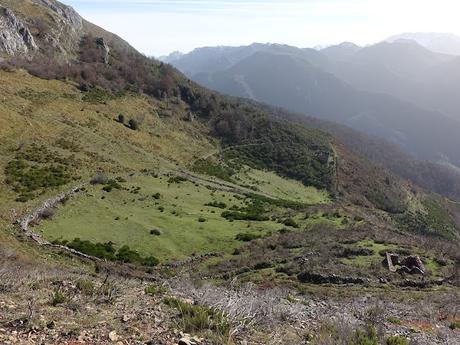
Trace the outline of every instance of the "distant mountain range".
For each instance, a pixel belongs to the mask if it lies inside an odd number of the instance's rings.
[[[415,41],[419,44],[432,51],[445,54],[456,55],[460,55],[460,37],[452,34],[446,33],[405,33],[389,37],[386,41],[391,42],[403,39],[406,40],[411,40]]]
[[[411,36],[402,35],[368,47],[361,47],[349,42],[319,50],[298,48],[279,44],[255,44],[239,47],[216,47],[198,48],[188,54],[176,54],[163,58],[195,81],[220,92],[247,98],[348,125],[363,132],[390,140],[418,158],[460,166],[460,136],[460,98],[456,94],[460,87],[460,57],[433,52],[414,40],[434,46],[434,39],[422,41],[424,33]],[[455,36],[447,36],[454,41]],[[425,37],[435,37],[431,34]]]

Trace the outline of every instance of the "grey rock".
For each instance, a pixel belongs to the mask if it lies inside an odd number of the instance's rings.
[[[19,20],[11,10],[5,7],[0,6],[0,51],[9,55],[14,55],[22,53],[26,53],[39,49],[28,27],[20,20]]]
[[[104,39],[105,38],[99,37],[101,38],[96,38],[96,43],[98,47],[102,50],[103,57],[103,61],[106,66],[109,62],[110,47]]]
[[[82,28],[83,24],[83,21],[81,17],[74,9],[70,7],[56,2],[52,0],[40,0],[40,3],[49,8],[67,21],[68,23],[77,28]]]

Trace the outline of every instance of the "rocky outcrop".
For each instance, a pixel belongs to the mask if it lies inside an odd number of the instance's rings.
[[[72,26],[76,28],[82,28],[83,24],[83,21],[80,15],[72,8],[58,3],[52,0],[39,0],[40,3],[49,8],[58,15],[65,20]]]
[[[10,9],[0,6],[0,53],[5,53],[8,55],[24,54],[39,49],[28,27],[20,20],[16,16]]]
[[[99,37],[101,38],[96,38],[96,43],[98,47],[102,52],[102,57],[104,64],[108,65],[109,61],[110,47],[104,39],[105,38]]]

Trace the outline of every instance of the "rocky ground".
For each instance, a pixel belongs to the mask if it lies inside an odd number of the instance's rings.
[[[396,335],[409,339],[411,344],[460,344],[460,330],[451,328],[460,310],[459,290],[449,289],[430,291],[380,289],[376,291],[359,290],[351,285],[312,287],[311,291],[300,294],[284,288],[266,288],[253,284],[220,286],[198,284],[177,271],[168,274],[180,276],[164,278],[156,273],[151,276],[152,281],[132,278],[123,278],[118,274],[102,272],[91,274],[73,269],[67,271],[45,266],[35,267],[29,263],[16,262],[10,259],[10,266],[5,259],[0,267],[1,286],[0,303],[0,344],[154,344],[305,344],[348,344],[347,339],[358,328],[370,323],[374,325],[381,339]],[[224,333],[219,333],[217,328],[196,323],[190,332],[190,323],[180,312],[165,301],[169,298],[192,306],[200,305],[223,311],[229,326]]]

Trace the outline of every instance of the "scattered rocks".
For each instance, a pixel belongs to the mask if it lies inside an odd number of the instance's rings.
[[[424,275],[426,271],[425,267],[419,256],[415,255],[411,255],[406,257],[401,260],[398,254],[391,253],[387,252],[385,258],[381,263],[386,267],[392,272],[397,272],[401,274],[417,274]],[[397,268],[394,266],[398,265],[401,267]]]
[[[331,283],[332,284],[363,284],[369,281],[363,278],[355,277],[344,277],[338,276],[334,274],[328,275],[324,275],[305,271],[301,273],[297,276],[298,280],[304,283],[323,284]]]

